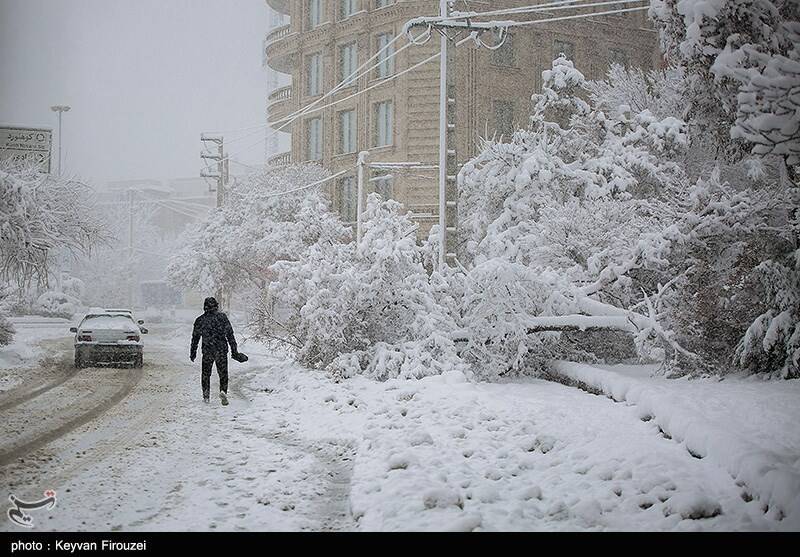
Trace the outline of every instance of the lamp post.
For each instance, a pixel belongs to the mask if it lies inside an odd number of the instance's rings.
[[[69,111],[72,107],[65,105],[54,105],[56,106],[51,106],[51,110],[58,113],[58,175],[60,176],[62,172],[62,145],[63,141],[62,130],[62,114]]]

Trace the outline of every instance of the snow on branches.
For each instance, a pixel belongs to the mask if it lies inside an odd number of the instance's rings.
[[[660,29],[662,41],[671,61],[684,67],[689,80],[687,91],[693,118],[702,119],[715,129],[719,145],[731,154],[738,149],[736,142],[743,142],[752,153],[760,156],[773,155],[782,157],[788,167],[800,166],[800,4],[795,0],[653,0],[650,13]]]
[[[540,367],[543,359],[555,357],[597,357],[613,331],[630,336],[641,357],[664,361],[666,369],[683,372],[730,369],[731,356],[739,345],[737,364],[759,372],[796,374],[796,284],[787,278],[795,268],[786,259],[797,250],[797,189],[781,187],[774,175],[760,178],[758,184],[741,172],[735,188],[721,178],[720,161],[702,149],[687,166],[685,150],[698,123],[688,124],[674,117],[684,80],[682,70],[649,74],[612,67],[607,82],[588,84],[568,60],[558,58],[543,76],[543,92],[533,96],[534,108],[530,128],[516,132],[509,143],[490,143],[461,173],[460,221],[464,226],[460,258],[468,268],[460,336],[470,344],[465,355],[492,375]],[[569,341],[577,331],[587,331],[578,344]],[[605,331],[604,336],[592,338],[588,331]]]
[[[87,253],[96,244],[106,239],[106,225],[92,208],[92,189],[81,182],[44,173],[38,165],[0,160],[0,279],[14,283],[21,289],[27,288],[34,280],[40,286],[47,285],[49,271],[54,254],[59,251],[67,251],[74,254]]]
[[[310,243],[316,242],[323,231],[332,234],[347,234],[341,224],[337,230],[325,230],[326,223],[327,203],[320,187],[298,191],[291,191],[324,178],[328,175],[320,167],[311,165],[294,165],[252,174],[237,183],[228,191],[224,207],[215,211],[208,219],[187,231],[176,255],[171,258],[167,271],[170,280],[174,285],[213,292],[222,287],[231,292],[239,289],[264,288],[269,279],[269,268],[276,260],[293,258]]]
[[[289,337],[286,342],[295,346],[298,360],[307,366],[327,369],[339,378],[362,374],[381,380],[398,377],[415,378],[466,368],[456,354],[455,345],[448,333],[456,327],[453,319],[437,299],[436,283],[439,275],[429,276],[422,264],[424,251],[416,242],[416,228],[395,200],[384,201],[375,193],[368,198],[363,224],[364,230],[361,242],[344,241],[318,242],[306,248],[296,260],[278,262],[272,268],[276,275],[269,291],[290,307],[289,316],[283,325]]]

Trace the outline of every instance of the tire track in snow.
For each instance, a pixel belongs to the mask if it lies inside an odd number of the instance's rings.
[[[39,363],[50,372],[59,367],[67,368],[68,371],[59,375],[56,380],[41,380],[33,382],[32,384],[24,383],[5,392],[0,395],[0,412],[10,409],[42,395],[51,390],[62,385],[67,381],[74,378],[80,370],[70,366],[69,354],[64,354],[62,357],[57,359],[51,356],[46,357]]]
[[[90,409],[75,416],[70,416],[69,411],[65,412],[66,416],[61,420],[61,424],[38,435],[7,448],[3,446],[3,452],[0,452],[0,466],[5,466],[17,460],[63,436],[73,430],[97,418],[126,398],[134,389],[141,380],[144,374],[142,369],[135,369],[132,373],[126,374],[123,386],[107,398],[102,399]]]

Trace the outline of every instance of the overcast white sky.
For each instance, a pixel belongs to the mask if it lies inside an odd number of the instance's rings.
[[[48,108],[55,104],[70,104],[73,110],[64,116],[64,169],[102,186],[107,181],[146,178],[164,179],[199,175],[199,134],[203,131],[236,129],[265,122],[266,73],[261,66],[261,44],[268,27],[265,0],[0,0],[0,123],[57,128],[56,114]],[[233,153],[263,140],[237,157],[245,163],[261,163],[264,159],[263,133],[235,143],[229,150]],[[229,140],[245,134],[229,134]]]

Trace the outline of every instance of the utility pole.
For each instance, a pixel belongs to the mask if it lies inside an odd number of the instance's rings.
[[[365,175],[367,163],[369,155],[369,151],[361,151],[358,156],[358,175],[357,208],[357,222],[356,226],[357,244],[360,243],[362,236],[362,215],[364,208],[364,195]]]
[[[208,173],[201,170],[201,177],[216,179],[217,183],[216,194],[217,199],[216,204],[217,208],[222,208],[224,204],[224,199],[225,187],[228,176],[228,159],[225,155],[224,150],[224,137],[208,136],[201,134],[201,142],[206,143],[212,143],[217,145],[217,154],[204,149],[201,153],[201,160],[211,160],[217,162],[217,173]],[[224,293],[221,286],[215,294],[215,295],[222,308],[224,305],[223,297]]]
[[[51,106],[51,110],[58,113],[58,175],[61,176],[62,172],[62,145],[63,141],[62,130],[62,114],[71,110],[71,107],[66,105],[54,105],[56,106]]]
[[[456,52],[455,37],[449,29],[438,29],[441,34],[441,56],[439,64],[439,271],[443,270],[450,262],[455,263],[458,229],[458,186],[456,179],[458,172],[456,129]],[[439,17],[448,18],[453,10],[452,0],[439,0]]]
[[[129,223],[128,245],[129,265],[133,262],[134,248],[133,238],[134,230],[134,190],[129,188],[128,193]],[[131,268],[128,272],[128,308],[133,310],[133,273]]]

